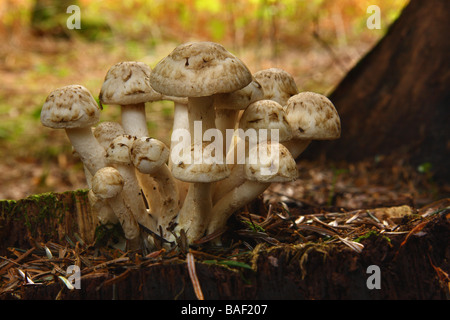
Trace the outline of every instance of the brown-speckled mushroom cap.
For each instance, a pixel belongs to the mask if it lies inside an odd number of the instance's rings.
[[[299,92],[297,86],[293,77],[289,73],[282,69],[278,68],[270,68],[268,69],[260,70],[253,75],[256,80],[260,83],[263,89],[264,93],[264,99],[274,100],[284,106],[289,98]]]
[[[257,132],[261,129],[266,129],[268,138],[271,133],[270,129],[278,130],[278,141],[281,142],[286,141],[292,138],[292,134],[290,124],[288,123],[284,109],[279,103],[271,100],[260,100],[251,104],[246,108],[239,121],[239,128],[242,128],[244,131],[248,129],[255,129]]]
[[[298,176],[298,169],[295,161],[288,149],[281,144],[276,142],[266,141],[255,146],[250,150],[249,155],[246,159],[246,162],[244,168],[245,175],[248,180],[262,182],[286,182],[295,180]]]
[[[160,100],[163,96],[151,87],[150,82],[151,68],[146,64],[142,62],[128,61],[124,61],[116,64],[109,69],[107,73],[99,95],[99,99],[102,104],[125,105],[130,105]]]
[[[170,152],[169,148],[161,141],[150,137],[140,137],[134,141],[130,150],[130,157],[133,164],[141,173],[151,174],[167,162],[169,158]]]
[[[250,72],[243,62],[225,49],[222,45],[211,42],[190,42],[178,46],[165,58],[156,65],[152,72],[150,81],[153,88],[157,91],[165,95],[183,97],[204,97],[219,93],[233,92],[247,86],[252,80],[252,76]]]
[[[286,108],[286,113],[287,119],[292,129],[294,139],[311,140],[330,140],[339,139],[341,130],[340,118],[337,111],[331,101],[326,96],[312,92],[303,92],[294,96],[289,99]]]
[[[192,159],[187,158],[190,161],[183,161],[186,160],[182,157],[178,160],[173,161],[172,173],[175,178],[186,182],[200,182],[207,183],[222,180],[229,176],[230,172],[228,166],[219,159],[217,162],[213,155],[212,157],[211,142],[204,142],[203,143],[193,144],[191,146],[191,153]],[[200,152],[195,152],[196,147]]]
[[[40,118],[41,122],[44,126],[56,129],[71,128],[78,128],[92,126],[98,122],[100,115],[100,108],[89,91],[84,87],[80,85],[71,85],[59,88],[51,92],[43,105]]]

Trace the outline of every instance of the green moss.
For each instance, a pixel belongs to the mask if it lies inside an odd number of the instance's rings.
[[[373,230],[372,230],[370,231],[369,231],[355,239],[353,241],[360,243],[361,241],[369,238],[373,236],[374,237],[379,237],[380,235],[379,233]],[[391,241],[391,239],[384,235],[381,235],[381,237],[385,240],[390,243]]]

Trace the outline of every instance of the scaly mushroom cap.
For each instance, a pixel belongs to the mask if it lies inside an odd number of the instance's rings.
[[[172,173],[175,178],[187,182],[202,182],[206,183],[218,181],[224,179],[229,176],[230,172],[227,165],[223,163],[218,163],[212,154],[211,146],[211,142],[204,142],[201,144],[192,144],[190,155],[194,155],[193,156],[189,164],[182,161],[176,162],[173,164]],[[194,152],[197,147],[202,152]]]
[[[210,96],[217,93],[223,93],[236,91],[248,85],[252,80],[252,76],[250,72],[243,62],[226,50],[222,45],[211,42],[190,42],[178,46],[165,58],[158,63],[153,70],[150,77],[150,81],[153,88],[157,91],[165,95],[183,97],[201,97]]]
[[[118,195],[123,190],[124,181],[121,176],[118,170],[112,167],[104,167],[96,172],[92,180],[92,190],[97,197],[103,199],[107,199],[112,198]]]
[[[69,128],[80,128],[94,125],[98,122],[100,115],[100,108],[89,91],[84,87],[80,85],[71,85],[59,88],[51,92],[43,105],[40,118],[41,122],[44,126],[56,129]]]
[[[294,96],[289,99],[286,108],[286,117],[292,129],[294,139],[309,140],[331,140],[338,139],[340,136],[341,128],[339,115],[331,101],[323,95],[312,92],[303,92]]]
[[[276,142],[265,141],[255,146],[249,152],[244,169],[245,175],[248,180],[262,182],[286,182],[295,180],[298,176],[298,172],[295,160],[294,159],[286,147]]]
[[[148,137],[141,137],[134,141],[130,150],[130,157],[133,164],[139,171],[143,173],[150,174],[154,173],[159,168],[168,161],[169,156],[170,152],[169,148],[162,142],[156,139]]]
[[[284,106],[289,98],[294,95],[298,93],[299,91],[293,78],[289,73],[281,69],[277,68],[271,68],[256,72],[253,76],[261,85],[263,89],[264,93],[264,99],[274,100]]]
[[[253,102],[263,99],[264,93],[261,85],[254,79],[249,84],[243,88],[233,92],[227,93],[223,93],[215,95],[214,100],[214,105],[216,109],[242,110],[246,108]]]
[[[286,141],[292,138],[291,128],[286,118],[286,115],[283,107],[277,102],[270,100],[260,100],[249,105],[243,113],[239,122],[239,128],[242,128],[244,131],[251,128],[256,130],[258,132],[259,129],[268,129],[267,138],[270,139],[271,128],[278,130],[278,141],[281,142]]]
[[[130,150],[133,143],[136,139],[136,137],[129,135],[124,134],[116,137],[111,143],[107,150],[106,149],[106,154],[107,162],[113,164],[130,164],[131,162],[129,154],[129,150]]]
[[[143,62],[125,61],[112,66],[107,73],[99,95],[99,99],[102,104],[125,105],[130,105],[159,100],[161,99],[162,95],[154,90],[153,89],[150,84],[151,68]]]

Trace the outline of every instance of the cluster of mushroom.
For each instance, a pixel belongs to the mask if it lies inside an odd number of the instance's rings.
[[[292,181],[297,178],[296,159],[312,140],[330,140],[340,137],[340,119],[334,106],[325,96],[310,92],[299,92],[291,75],[281,69],[273,68],[251,73],[244,63],[220,45],[212,42],[190,42],[177,47],[153,69],[141,62],[122,62],[112,66],[107,73],[99,95],[100,108],[87,89],[79,85],[66,86],[51,92],[44,103],[41,114],[42,125],[54,128],[64,128],[71,143],[84,165],[89,189],[89,201],[102,224],[120,223],[130,247],[151,246],[156,237],[169,245],[175,243],[181,233],[191,244],[205,236],[220,233],[231,215],[264,192],[271,183]],[[145,104],[159,100],[174,101],[174,120],[170,146],[148,135]],[[121,105],[121,123],[106,121],[99,123],[101,104]]]

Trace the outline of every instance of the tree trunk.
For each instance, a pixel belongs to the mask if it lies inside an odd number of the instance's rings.
[[[448,181],[450,177],[448,162],[450,155],[449,127],[450,81],[450,38],[448,34],[450,27],[450,0],[432,0],[428,1],[412,0],[404,10],[399,18],[391,26],[385,36],[345,77],[330,96],[341,117],[342,125],[342,137],[335,141],[314,142],[303,155],[307,158],[313,158],[321,155],[332,160],[358,161],[383,156],[386,160],[403,159],[415,166],[429,162],[437,181]]]

